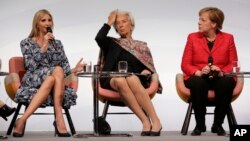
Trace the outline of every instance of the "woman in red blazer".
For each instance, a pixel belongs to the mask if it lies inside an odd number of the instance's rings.
[[[213,7],[207,7],[199,10],[199,23],[198,21],[199,32],[189,34],[182,58],[181,68],[184,74],[185,84],[190,90],[191,94],[191,100],[193,104],[193,108],[195,113],[196,126],[191,135],[201,135],[201,133],[206,131],[205,119],[206,109],[206,105],[208,90],[213,89],[215,92],[215,109],[214,122],[211,130],[213,133],[217,133],[217,135],[225,135],[226,133],[222,126],[226,113],[231,101],[233,90],[235,86],[236,82],[232,77],[226,77],[222,74],[231,72],[232,68],[232,62],[238,60],[237,53],[233,37],[231,34],[225,33],[221,31],[224,18],[224,14],[220,9]]]

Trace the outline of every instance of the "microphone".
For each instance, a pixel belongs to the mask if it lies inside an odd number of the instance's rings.
[[[208,59],[208,67],[209,65],[210,69],[213,64],[213,60],[212,56],[209,56]],[[209,75],[208,73],[209,79],[213,79],[213,72],[214,71],[210,70]]]
[[[210,69],[209,75],[208,73],[209,79],[212,79],[218,75],[218,72],[214,70],[211,70]],[[210,56],[208,58],[208,65],[210,68],[211,69],[212,64],[213,66],[213,58],[214,57]]]
[[[213,65],[213,60],[212,56],[209,56],[208,59],[208,65],[209,67]]]
[[[50,39],[50,41],[53,47],[57,46],[56,45],[55,39]],[[53,33],[52,29],[50,28],[52,27],[47,27],[47,33]]]
[[[47,32],[53,33],[53,32],[51,28],[52,27],[47,27]]]

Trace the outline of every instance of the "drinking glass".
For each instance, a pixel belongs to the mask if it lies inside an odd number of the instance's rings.
[[[84,69],[84,72],[91,72],[92,66],[92,62],[90,61],[84,61],[84,65],[85,63],[84,67],[83,71]]]
[[[126,73],[128,68],[128,66],[127,61],[119,61],[118,64],[118,71],[122,73]]]
[[[239,73],[240,71],[240,62],[238,61],[233,61],[232,64],[232,73]]]

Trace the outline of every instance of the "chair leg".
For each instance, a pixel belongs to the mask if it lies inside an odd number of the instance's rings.
[[[107,114],[109,106],[110,105],[108,101],[106,101],[104,107],[102,115],[103,118],[106,119]]]
[[[232,107],[232,105],[230,104],[227,112],[227,117],[230,130],[232,126],[233,125],[237,125],[237,123]]]
[[[189,125],[192,112],[192,102],[189,102],[189,104],[185,118],[182,128],[181,133],[183,134],[181,135],[186,135],[188,130]]]
[[[70,115],[69,110],[66,108],[64,108],[65,112],[68,122],[71,132],[72,135],[75,135],[76,133],[72,120],[71,116]]]
[[[14,127],[15,123],[16,120],[19,114],[22,104],[20,103],[18,103],[17,110],[16,108],[15,114],[14,114],[8,129],[7,131],[7,135],[10,135]]]

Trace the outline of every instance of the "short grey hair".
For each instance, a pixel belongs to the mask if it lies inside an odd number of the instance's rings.
[[[131,33],[132,33],[135,27],[135,21],[133,16],[130,12],[126,11],[124,11],[118,10],[117,13],[119,15],[127,15],[129,20],[130,20],[132,26]],[[116,21],[113,25],[113,26],[115,29],[117,33],[116,25]]]

